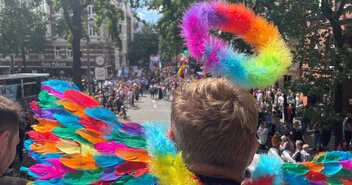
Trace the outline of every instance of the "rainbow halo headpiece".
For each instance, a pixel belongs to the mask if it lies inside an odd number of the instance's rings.
[[[224,76],[232,80],[234,83],[246,88],[264,87],[272,84],[278,79],[284,75],[291,63],[292,58],[288,49],[277,28],[262,18],[258,16],[250,9],[240,4],[230,4],[218,2],[210,3],[197,3],[190,7],[183,17],[182,26],[182,35],[185,39],[190,55],[194,57],[198,62],[203,62],[207,70],[216,75]],[[225,32],[233,33],[240,37],[247,43],[255,47],[257,54],[256,56],[250,56],[233,50],[232,46],[228,45],[222,40],[210,34],[210,29],[218,29]]]

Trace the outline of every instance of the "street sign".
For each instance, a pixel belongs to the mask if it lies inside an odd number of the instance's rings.
[[[103,67],[96,67],[95,70],[95,79],[98,80],[106,80],[106,75],[107,77],[106,73],[106,69]]]

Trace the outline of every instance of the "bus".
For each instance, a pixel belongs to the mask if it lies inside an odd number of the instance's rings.
[[[49,74],[47,73],[22,73],[18,74],[0,75],[0,95],[1,95],[9,99],[17,102],[21,105],[23,109],[27,109],[27,106],[30,101],[35,100],[36,100],[41,89],[41,83],[49,78]]]

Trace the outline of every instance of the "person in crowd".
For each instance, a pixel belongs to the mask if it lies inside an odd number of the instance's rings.
[[[337,150],[340,151],[349,151],[347,147],[347,143],[345,139],[343,139],[339,145],[338,143]]]
[[[267,124],[264,122],[263,121],[260,125],[260,126],[257,131],[258,139],[258,141],[260,149],[266,149],[267,140],[268,136],[268,131]]]
[[[134,93],[132,88],[130,89],[129,90],[129,91],[127,95],[129,103],[130,106],[133,107],[134,107]]]
[[[177,147],[182,153],[183,158],[188,169],[193,172],[201,184],[223,184],[240,185],[244,177],[245,169],[252,161],[256,151],[258,143],[256,138],[257,116],[257,111],[256,102],[253,96],[247,91],[239,87],[232,84],[229,80],[222,78],[209,78],[202,80],[196,80],[182,85],[184,86],[175,90],[174,97],[171,108],[171,128],[169,132],[169,137],[175,141]]]
[[[303,150],[301,152],[301,156],[302,162],[308,162],[312,160],[312,157],[309,152],[309,146],[308,144],[304,144],[303,146]]]
[[[161,100],[163,99],[163,92],[162,87],[160,84],[158,87],[158,92],[157,90],[158,94],[158,99]]]
[[[315,150],[319,151],[320,149],[321,141],[321,137],[322,129],[320,123],[318,121],[315,121],[314,125],[313,123],[313,128],[314,134],[313,132],[314,138],[314,146],[313,150]]]
[[[291,145],[289,141],[289,138],[286,136],[284,134],[281,138],[280,151],[289,151],[293,150],[291,149]]]
[[[303,141],[299,140],[298,139],[295,143],[295,152],[292,156],[293,159],[297,162],[302,162],[301,153],[303,149],[302,146],[303,148]]]
[[[2,96],[0,96],[0,154],[0,184],[13,185],[26,185],[28,180],[13,177],[9,177],[5,174],[7,170],[15,158],[17,145],[20,142],[19,135],[20,107],[17,104],[9,100]]]
[[[284,102],[284,98],[282,93],[278,93],[278,98],[277,102],[279,109],[279,110],[283,110]]]
[[[271,128],[271,133],[276,134],[274,133],[278,130],[280,130],[280,119],[277,118],[276,115],[277,114],[276,111],[273,111],[271,114],[272,125]]]
[[[293,109],[292,104],[289,104],[287,108],[287,119],[288,123],[292,124],[291,120],[293,120],[292,116],[293,118]]]
[[[281,141],[281,136],[280,132],[276,131],[274,135],[271,139],[271,143],[273,148],[275,148],[279,149]]]
[[[293,124],[293,128],[291,132],[292,138],[294,143],[295,142],[298,140],[302,140],[301,141],[305,142],[304,132],[302,130],[298,121],[295,121],[294,126]]]
[[[344,124],[344,133],[346,144],[346,150],[349,150],[350,149],[350,145],[352,138],[352,118],[347,118]]]
[[[149,89],[151,96],[151,98],[154,98],[155,96],[155,85],[151,85],[151,87]]]
[[[123,105],[123,101],[120,95],[117,95],[114,101],[114,106],[117,114],[120,114],[121,113],[121,109]]]

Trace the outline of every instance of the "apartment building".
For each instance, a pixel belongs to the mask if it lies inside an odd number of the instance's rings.
[[[90,73],[94,75],[94,68],[97,66],[96,61],[96,57],[104,57],[105,61],[104,65],[101,67],[105,67],[111,74],[118,69],[129,65],[128,57],[128,46],[131,41],[133,41],[134,34],[139,24],[137,18],[134,16],[133,11],[125,2],[118,0],[111,0],[112,4],[123,11],[125,19],[119,21],[120,37],[122,42],[122,46],[121,50],[115,47],[113,43],[109,40],[108,32],[104,23],[99,29],[95,29],[95,21],[97,20],[97,16],[92,5],[87,6],[87,20],[86,24],[88,33],[90,37],[89,43],[84,40],[81,41],[82,63],[83,74],[88,74],[88,68],[91,68]],[[28,51],[26,58],[26,66],[27,72],[46,72],[54,75],[72,75],[73,53],[69,42],[63,38],[59,37],[56,31],[55,23],[58,21],[64,21],[63,13],[59,11],[57,12],[44,1],[43,1],[42,6],[43,10],[55,21],[47,25],[46,41],[44,50],[40,52]],[[11,66],[11,56],[0,56],[0,73],[4,74],[8,73]],[[22,59],[20,55],[13,55],[14,61],[12,64],[16,70],[23,68],[22,63]],[[87,48],[89,48],[89,53],[88,55]]]

